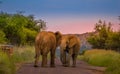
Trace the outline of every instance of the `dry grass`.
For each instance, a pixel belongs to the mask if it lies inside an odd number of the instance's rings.
[[[100,66],[107,67],[106,72],[104,73],[109,74],[120,74],[120,54],[114,51],[108,50],[98,49],[94,49],[92,50],[87,50],[82,57],[82,60],[84,60],[88,62],[88,63],[93,65],[96,66]]]

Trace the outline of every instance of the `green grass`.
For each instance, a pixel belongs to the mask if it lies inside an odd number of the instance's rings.
[[[15,74],[16,68],[15,70],[15,65],[13,61],[14,60],[12,60],[7,56],[8,55],[0,51],[0,74]]]
[[[96,66],[108,67],[107,68],[105,72],[107,74],[120,74],[120,54],[114,51],[106,50],[104,50],[100,49],[102,50],[98,49],[100,50],[96,49],[92,49],[94,50],[90,50],[86,51],[82,57],[78,57],[81,58],[82,58],[82,60],[86,61],[90,64]]]
[[[14,47],[14,51],[12,56],[8,56],[7,54],[2,52],[1,50],[0,53],[0,74],[15,74],[16,70],[19,68],[22,63],[33,62],[34,60],[35,52],[33,51],[35,51],[33,46],[27,46],[23,47]]]
[[[32,62],[34,60],[35,52],[33,51],[35,51],[33,46],[27,46],[23,47],[16,47],[14,48],[14,52],[12,56],[13,60],[15,63],[19,63]]]
[[[34,62],[35,58],[34,59],[35,55],[35,50],[34,46],[27,46],[23,47],[16,47],[14,48],[14,52],[12,56],[12,57],[14,61],[14,62],[19,63],[23,63]],[[47,57],[49,61],[50,57],[50,52]],[[43,60],[42,59],[42,56],[40,55],[39,61]]]

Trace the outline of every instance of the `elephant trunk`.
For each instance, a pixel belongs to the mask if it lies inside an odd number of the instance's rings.
[[[63,65],[63,54],[60,54],[60,59]]]
[[[61,50],[60,55],[60,59],[63,65],[66,64],[66,52],[63,50]]]

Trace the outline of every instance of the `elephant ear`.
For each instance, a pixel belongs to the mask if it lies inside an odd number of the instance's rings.
[[[61,38],[62,36],[62,34],[58,31],[54,33],[56,34],[55,35],[57,40]]]
[[[76,40],[74,36],[69,36],[69,41],[68,46],[69,48],[74,47],[75,43],[76,45]]]
[[[59,45],[62,37],[62,34],[58,31],[56,32],[55,33],[57,44],[58,45]]]

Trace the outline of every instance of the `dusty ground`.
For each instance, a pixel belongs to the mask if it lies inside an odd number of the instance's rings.
[[[77,67],[73,68],[74,67],[63,67],[61,64],[60,60],[58,59],[56,59],[55,63],[56,61],[56,67],[54,68],[50,68],[48,63],[48,67],[47,68],[43,68],[39,65],[40,66],[36,68],[32,66],[35,64],[31,63],[27,63],[22,66],[17,72],[16,74],[103,74],[103,73],[105,69],[106,68],[101,67],[97,67],[91,66],[86,63],[82,61],[77,61]]]

